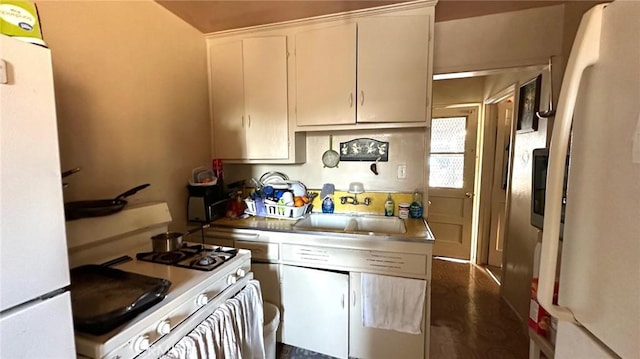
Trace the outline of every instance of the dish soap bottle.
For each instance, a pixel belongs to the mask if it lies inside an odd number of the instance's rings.
[[[423,209],[421,193],[417,191],[415,191],[413,195],[413,201],[410,205],[409,210],[409,216],[412,218],[422,218],[423,213]]]
[[[385,202],[384,207],[384,212],[385,216],[393,216],[394,214],[394,203],[390,193],[389,193]]]
[[[325,213],[333,213],[334,211],[334,203],[332,198],[330,195],[326,195],[323,200],[322,203],[322,212]]]

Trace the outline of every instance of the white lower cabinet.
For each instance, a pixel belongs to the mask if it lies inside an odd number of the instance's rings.
[[[282,339],[284,343],[339,358],[346,358],[348,354],[348,342],[349,316],[348,309],[349,275],[330,271],[283,265],[282,270],[282,306],[283,310],[282,333]]]
[[[362,316],[362,303],[361,274],[356,272],[351,272],[349,276],[351,293],[350,297],[349,320],[349,357],[352,358],[382,359],[393,358],[424,358],[425,342],[424,315],[422,325],[422,334],[411,334],[390,330],[364,327]]]
[[[230,233],[209,230],[205,238],[206,242],[212,244],[221,244],[252,250],[252,269],[254,276],[261,284],[264,301],[273,303],[281,309],[280,324],[277,334],[277,341],[290,345],[339,358],[386,359],[390,358],[423,359],[429,357],[430,280],[430,247],[423,253],[408,253],[400,251],[380,251],[324,246],[301,243],[306,237],[272,232]],[[412,334],[390,330],[364,327],[362,317],[362,299],[361,272],[426,280],[427,291],[422,316],[421,334]],[[295,242],[287,243],[283,239]]]

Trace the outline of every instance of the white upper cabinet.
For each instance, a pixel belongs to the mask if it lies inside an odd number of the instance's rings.
[[[296,109],[298,126],[330,124],[354,124],[356,112],[355,102],[356,85],[356,23],[351,23],[320,29],[300,32],[295,36],[296,54]]]
[[[358,21],[358,42],[357,79],[358,97],[357,122],[426,122],[427,96],[428,66],[429,16],[382,16],[362,19]]]
[[[257,159],[287,159],[289,155],[288,99],[287,90],[287,49],[286,36],[272,36],[250,38],[214,45],[210,48],[213,137],[213,157],[234,160]]]
[[[300,32],[296,36],[296,126],[350,125],[368,123],[426,123],[431,70],[429,51],[430,46],[430,17],[426,15],[413,15],[391,16],[362,17],[354,22]]]

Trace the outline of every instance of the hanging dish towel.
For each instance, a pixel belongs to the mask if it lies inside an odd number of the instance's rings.
[[[362,295],[362,322],[364,327],[394,330],[414,334],[420,334],[423,315],[426,290],[426,281],[422,280],[378,275],[362,273],[361,279]]]
[[[263,306],[259,281],[251,280],[247,286],[234,297],[227,300],[189,334],[183,338],[168,352],[161,359],[265,359],[263,335]]]

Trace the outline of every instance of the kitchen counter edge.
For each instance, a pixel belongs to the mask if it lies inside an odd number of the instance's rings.
[[[219,228],[234,229],[257,230],[276,232],[283,232],[321,236],[332,236],[330,237],[342,236],[352,238],[386,240],[409,242],[432,243],[435,239],[425,218],[415,219],[405,219],[406,233],[402,234],[362,234],[350,232],[323,230],[325,231],[313,230],[307,230],[293,229],[297,220],[267,218],[251,216],[243,219],[238,219],[222,218],[211,222],[211,229]]]

